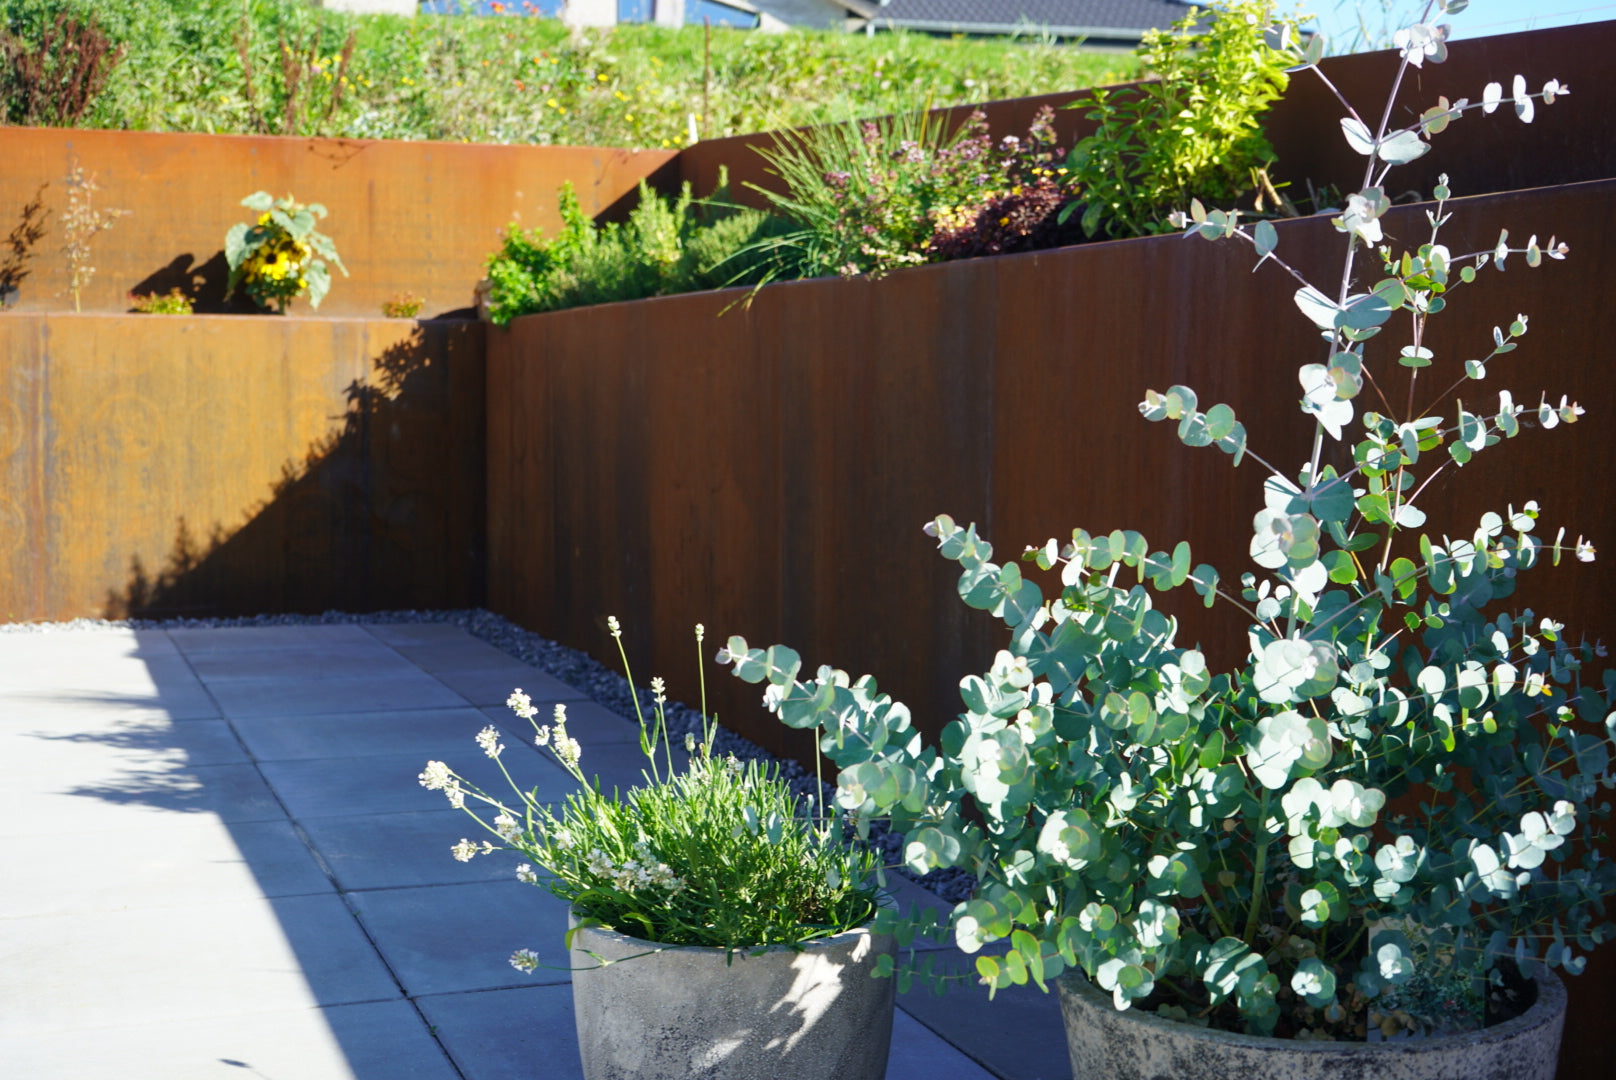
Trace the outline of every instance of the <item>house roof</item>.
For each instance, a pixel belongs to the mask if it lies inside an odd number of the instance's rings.
[[[1144,30],[1168,27],[1185,16],[1192,5],[1182,0],[885,0],[874,19],[876,25],[945,32],[1008,33],[1033,29],[1071,36],[1137,40]]]

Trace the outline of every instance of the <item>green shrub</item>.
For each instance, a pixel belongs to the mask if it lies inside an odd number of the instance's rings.
[[[1173,33],[1149,31],[1138,52],[1146,74],[1156,78],[1133,88],[1098,90],[1070,107],[1086,109],[1100,129],[1074,146],[1069,162],[1071,177],[1081,191],[1082,227],[1088,236],[1124,237],[1171,231],[1165,220],[1173,210],[1186,210],[1192,197],[1212,205],[1228,205],[1254,187],[1255,174],[1276,160],[1259,118],[1286,89],[1289,58],[1264,40],[1274,21],[1272,0],[1234,0],[1212,3],[1213,20],[1200,26],[1196,10],[1175,25]]]
[[[782,223],[763,212],[724,205],[724,184],[712,200],[694,201],[688,183],[671,203],[640,183],[638,204],[626,222],[597,225],[584,214],[570,183],[559,192],[562,229],[553,239],[545,239],[540,230],[507,229],[501,246],[488,261],[490,319],[501,326],[520,315],[587,305],[720,288],[730,285],[755,285],[779,277],[800,276],[786,258],[772,249],[768,239],[782,230]]]
[[[1126,79],[1134,69],[1132,58],[1062,46],[1000,40],[954,41],[904,34],[861,35],[811,31],[774,35],[715,28],[705,49],[703,29],[630,25],[573,35],[555,19],[363,15],[326,11],[296,0],[0,0],[0,26],[34,49],[57,13],[93,14],[112,42],[128,54],[80,122],[90,127],[211,132],[262,132],[398,139],[675,148],[687,144],[692,125],[705,138],[919,108],[1054,92]],[[351,33],[355,45],[346,63],[342,56]]]

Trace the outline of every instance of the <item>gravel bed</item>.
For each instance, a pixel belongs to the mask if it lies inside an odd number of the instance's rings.
[[[621,715],[634,716],[634,698],[626,678],[585,653],[543,638],[483,609],[401,610],[359,614],[332,611],[317,615],[261,615],[244,617],[104,620],[79,618],[68,622],[0,624],[0,633],[47,633],[67,630],[204,628],[291,625],[445,623],[460,626],[475,637],[559,679]],[[884,862],[952,904],[968,899],[975,885],[974,877],[961,869],[943,870],[918,877],[901,867],[901,839],[879,823],[872,824],[870,842],[880,849]],[[815,794],[816,779],[796,761],[777,759],[747,739],[719,726],[715,731],[713,752],[747,760],[775,761],[791,788],[800,796],[833,797],[835,788],[828,784]],[[703,721],[698,710],[670,700],[665,709],[670,734],[677,743],[688,732],[700,735]],[[641,708],[648,712],[655,707],[649,689],[639,689]]]

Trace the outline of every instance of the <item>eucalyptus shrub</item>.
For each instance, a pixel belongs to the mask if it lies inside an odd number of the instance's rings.
[[[1428,152],[1430,138],[1467,113],[1512,108],[1523,123],[1567,88],[1487,85],[1479,101],[1439,101],[1421,114],[1396,107],[1409,68],[1444,60],[1446,28],[1424,20],[1397,35],[1403,60],[1379,122],[1350,110],[1340,129],[1365,160],[1362,184],[1333,223],[1345,241],[1340,275],[1317,287],[1281,258],[1274,226],[1196,204],[1178,221],[1188,235],[1244,243],[1298,281],[1294,302],[1325,339],[1318,360],[1298,367],[1302,409],[1316,422],[1305,464],[1292,476],[1257,456],[1250,433],[1224,403],[1205,408],[1186,386],[1145,394],[1144,417],[1174,423],[1184,443],[1259,461],[1267,471],[1249,549],[1260,570],[1232,586],[1182,544],[1160,552],[1135,532],[1075,533],[1023,556],[1061,580],[1048,594],[968,528],[940,516],[926,527],[961,569],[961,598],[1003,620],[1011,638],[987,671],[961,681],[964,711],[931,747],[874,680],[823,667],[809,678],[797,653],[731,639],[721,656],[743,680],[769,683],[765,700],[788,726],[818,730],[821,748],[840,767],[838,803],[861,821],[885,815],[905,836],[905,861],[915,872],[964,866],[981,884],[947,923],[992,989],[1080,971],[1125,1007],[1258,1034],[1348,1038],[1477,1026],[1486,979],[1497,985],[1510,963],[1580,972],[1586,952],[1612,933],[1603,908],[1616,876],[1592,845],[1608,809],[1616,673],[1591,668],[1596,648],[1570,642],[1554,620],[1496,609],[1523,572],[1567,556],[1592,561],[1591,544],[1539,537],[1537,505],[1505,506],[1449,533],[1426,528],[1420,498],[1432,478],[1524,431],[1578,421],[1583,409],[1564,400],[1527,407],[1500,390],[1496,408],[1481,408],[1481,385],[1528,330],[1524,314],[1496,329],[1478,361],[1434,356],[1426,329],[1455,291],[1511,261],[1534,267],[1568,253],[1556,238],[1455,253],[1440,241],[1451,215],[1445,178],[1426,214],[1430,238],[1404,253],[1384,242],[1387,172]],[[1240,668],[1214,673],[1200,651],[1176,643],[1176,621],[1153,606],[1151,593],[1185,586],[1248,615],[1250,655]],[[1272,41],[1320,77],[1321,38],[1300,49],[1280,29]],[[1449,402],[1424,411],[1397,408],[1435,378]],[[1332,442],[1351,442],[1350,468],[1324,464]]]

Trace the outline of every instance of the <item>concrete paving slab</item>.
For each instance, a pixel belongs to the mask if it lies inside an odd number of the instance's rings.
[[[470,703],[433,677],[417,670],[414,674],[332,678],[302,678],[294,671],[278,677],[246,678],[209,682],[209,688],[224,715],[233,718],[269,716],[326,715],[337,713],[463,707]]]
[[[108,830],[97,833],[93,850],[86,847],[82,833],[11,837],[5,844],[5,860],[13,867],[27,867],[27,873],[16,873],[0,891],[0,919],[45,915],[65,915],[306,894],[332,891],[331,883],[288,821],[240,822],[227,825],[208,815],[191,815],[181,823],[150,830]]]
[[[200,678],[211,685],[221,682],[279,677],[291,672],[301,679],[413,677],[419,674],[417,666],[383,643],[373,641],[362,643],[309,644],[303,647],[267,650],[241,649],[202,651],[189,655],[185,660]]]
[[[133,1026],[25,1034],[0,1039],[0,1058],[10,1076],[35,1080],[461,1080],[410,1002],[396,1001],[258,1013]]]
[[[568,954],[562,944],[567,927],[566,906],[542,887],[513,881],[369,891],[347,894],[364,926],[409,996],[495,989],[568,981]],[[519,948],[532,948],[549,968],[530,975],[510,967],[509,956]]]
[[[900,1008],[894,1018],[892,1041],[886,1080],[993,1080],[995,1076]]]
[[[307,819],[301,826],[342,890],[361,890],[513,880],[516,865],[527,860],[513,852],[497,852],[462,863],[453,858],[449,849],[462,838],[495,840],[460,810],[446,809],[425,812]]]
[[[26,767],[27,780],[51,780],[50,769],[73,769],[73,779],[85,780],[102,774],[97,770],[122,764],[147,767],[165,764],[213,765],[247,763],[249,757],[227,722],[212,718],[175,721],[159,710],[125,708],[82,714],[70,722],[18,710],[0,724],[0,737],[6,737],[8,758]]]
[[[69,773],[58,773],[54,788],[42,783],[39,790],[27,790],[21,782],[0,787],[0,837],[51,835],[72,832],[91,837],[107,830],[186,824],[189,817],[203,815],[227,822],[283,820],[286,815],[256,769],[252,765],[187,766],[176,764],[149,767],[129,766],[104,775],[89,770],[85,782],[72,782]],[[87,851],[82,839],[77,846]]]
[[[899,1007],[995,1075],[1010,1080],[1073,1080],[1058,999],[1052,988],[1048,995],[1031,986],[1006,988],[989,1001],[986,989],[969,982],[956,986],[939,998],[917,980],[910,992],[899,997]],[[939,960],[962,972],[970,970],[975,960],[954,951],[938,954]]]
[[[179,650],[166,630],[134,630],[118,627],[94,627],[74,630],[54,629],[37,633],[0,633],[0,670],[10,671],[14,662],[20,668],[44,662],[54,662],[64,657],[77,657],[94,666],[129,659],[151,659],[180,656]]]
[[[192,656],[230,650],[251,650],[304,649],[313,644],[327,646],[348,644],[363,645],[373,642],[376,638],[363,627],[355,624],[310,625],[300,624],[248,627],[173,628],[166,631],[167,636],[181,652]]]
[[[25,657],[13,656],[0,640],[0,683],[10,692],[53,690],[73,693],[90,691],[100,695],[127,697],[150,696],[157,688],[200,687],[190,662],[176,651],[149,657],[110,654],[79,656],[63,642],[53,652],[37,652]]]
[[[121,690],[115,687],[116,680],[110,676],[106,686],[86,678],[81,686],[73,688],[28,687],[8,688],[0,697],[0,718],[24,713],[30,717],[62,723],[128,710],[159,711],[174,720],[218,718],[222,715],[219,705],[203,685],[193,677],[169,679],[160,684],[149,681],[137,685],[127,680]]]
[[[408,813],[444,808],[448,804],[443,793],[422,788],[417,779],[429,759],[418,754],[263,762],[259,767],[293,818],[301,820],[323,817]],[[559,801],[577,785],[559,765],[540,758],[537,751],[521,747],[508,747],[504,756],[513,778],[526,790],[537,789],[540,801]],[[515,797],[495,762],[477,753],[474,745],[458,740],[444,754],[436,755],[460,775],[497,798]]]
[[[256,898],[222,903],[0,920],[0,1037],[118,1025],[132,1025],[400,998],[397,985],[340,899],[333,894],[268,900]]]
[[[468,640],[474,641],[478,640],[462,627],[452,623],[378,623],[363,624],[362,629],[375,639],[394,646],[409,646],[459,643]]]
[[[518,662],[508,664],[482,667],[446,666],[431,672],[437,679],[473,704],[479,706],[504,705],[515,688],[521,688],[535,701],[574,700],[584,698],[584,694],[550,675]]]
[[[448,753],[478,754],[474,736],[490,723],[481,711],[468,707],[444,709],[424,709],[320,715],[239,718],[231,722],[255,760],[280,761],[320,758],[373,756],[379,754],[413,754],[439,758]]]
[[[423,996],[416,1002],[466,1080],[532,1080],[542,1073],[544,1080],[584,1080],[578,1053],[570,984],[560,984],[469,993]]]
[[[638,743],[640,728],[632,718],[624,718],[592,700],[564,700],[569,731],[586,749],[602,743]],[[518,717],[503,703],[499,706],[481,708],[482,713],[518,741],[527,741],[533,734],[531,723]],[[539,713],[534,719],[543,726],[553,723],[553,702],[534,697],[532,702]]]

